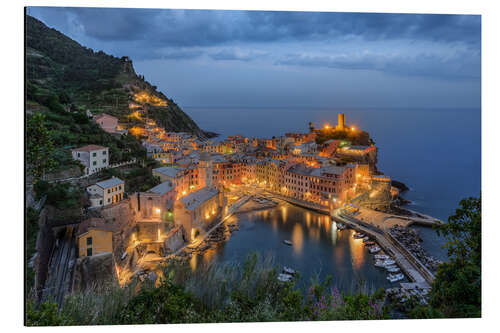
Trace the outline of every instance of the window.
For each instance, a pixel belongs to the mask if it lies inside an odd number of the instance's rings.
[[[78,151],[77,156],[80,157],[80,153]]]
[[[93,165],[95,166],[96,165],[96,161],[93,161]]]
[[[87,237],[86,240],[87,246],[92,246],[92,237]]]
[[[118,186],[119,190],[121,190],[121,185]]]
[[[107,202],[110,203],[110,198],[108,198]]]
[[[103,159],[103,163],[106,163],[106,159]]]
[[[91,155],[94,157],[96,157],[96,152],[95,152]]]
[[[92,256],[92,248],[87,248],[87,256]]]
[[[111,193],[110,189],[108,189],[108,194]]]
[[[107,153],[107,151],[105,150],[101,153],[104,155],[108,154]]]
[[[99,205],[102,205],[103,203],[103,201],[101,199],[99,202]]]

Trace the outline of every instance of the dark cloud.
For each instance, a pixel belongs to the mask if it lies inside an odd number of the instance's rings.
[[[481,17],[472,15],[431,15],[360,13],[294,12],[238,11],[176,10],[97,8],[70,8],[30,7],[30,13],[36,16],[52,16],[50,24],[56,25],[62,21],[80,26],[86,36],[102,41],[143,40],[154,46],[210,46],[231,42],[264,42],[294,40],[308,40],[342,38],[356,36],[368,40],[406,39],[453,42],[462,42],[473,45],[480,44]]]

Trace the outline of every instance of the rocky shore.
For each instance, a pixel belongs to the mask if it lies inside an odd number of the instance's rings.
[[[411,253],[427,267],[430,271],[434,273],[437,271],[437,267],[443,262],[429,255],[423,248],[420,244],[423,241],[417,231],[408,227],[395,226],[389,229],[389,233],[396,239]]]

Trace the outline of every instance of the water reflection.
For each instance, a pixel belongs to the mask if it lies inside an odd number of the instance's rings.
[[[337,233],[338,231],[337,226],[335,222],[334,222],[332,223],[331,224],[331,234],[332,244],[335,245],[336,245],[337,241]]]
[[[338,287],[347,291],[362,278],[375,287],[386,287],[390,285],[386,279],[386,272],[374,266],[372,257],[364,246],[361,239],[354,239],[352,230],[338,230],[336,223],[327,216],[286,204],[282,204],[278,207],[256,212],[239,214],[231,218],[232,223],[238,223],[240,230],[232,234],[228,241],[203,254],[194,254],[190,261],[191,270],[211,261],[238,263],[242,263],[249,253],[258,251],[261,255],[272,254],[277,265],[291,267],[301,272],[301,283],[307,284],[314,274],[319,274],[322,279],[328,274],[333,277]],[[284,239],[292,240],[292,246],[288,246],[282,243]]]
[[[365,257],[364,248],[363,244],[362,239],[355,239],[353,236],[355,232],[354,230],[349,230],[349,245],[351,254],[351,258],[352,266],[355,270],[359,270],[363,264],[364,262]]]
[[[295,253],[299,255],[303,254],[302,253],[302,249],[304,240],[303,229],[302,231],[302,226],[300,223],[296,223],[293,228],[292,237],[293,248]]]

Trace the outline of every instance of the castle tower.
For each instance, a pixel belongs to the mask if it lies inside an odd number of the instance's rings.
[[[336,128],[338,130],[344,130],[345,128],[345,117],[343,113],[339,113],[338,116],[338,124]]]
[[[212,178],[213,174],[213,165],[210,154],[206,152],[201,152],[200,157],[199,165],[201,168],[202,174],[200,175],[202,178],[204,173],[205,179],[204,178],[205,183],[205,186],[209,188],[213,187],[213,182]]]

